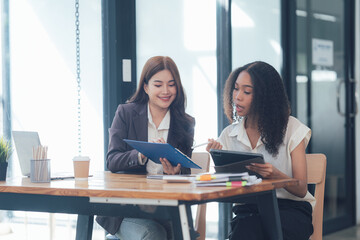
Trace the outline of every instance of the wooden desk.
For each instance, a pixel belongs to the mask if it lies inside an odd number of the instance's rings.
[[[0,183],[0,209],[7,210],[34,211],[60,213],[78,214],[78,219],[76,239],[92,239],[93,215],[168,219],[173,222],[175,239],[194,239],[191,210],[190,205],[195,204],[215,201],[220,202],[235,202],[245,197],[253,197],[258,204],[266,232],[270,239],[282,239],[281,229],[275,189],[298,184],[297,180],[265,180],[260,184],[249,187],[234,188],[218,187],[204,187],[200,188],[188,183],[166,183],[161,180],[147,180],[145,175],[113,174],[109,172],[98,172],[87,181],[76,181],[72,179],[53,181],[49,183],[31,183],[30,178],[12,178]],[[158,206],[155,213],[147,213],[140,210],[136,204],[153,205]]]

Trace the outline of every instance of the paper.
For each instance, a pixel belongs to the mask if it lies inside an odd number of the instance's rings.
[[[162,180],[166,181],[170,183],[191,183],[195,181],[196,177],[195,175],[149,175],[148,174],[147,179],[153,179]]]
[[[218,186],[235,187],[250,186],[262,182],[262,179],[257,177],[254,175],[249,175],[246,173],[241,173],[237,174],[212,174],[211,176],[215,175],[219,175],[218,177],[214,177],[208,180],[200,180],[199,176],[198,176],[196,181],[195,182],[197,187],[214,186]]]

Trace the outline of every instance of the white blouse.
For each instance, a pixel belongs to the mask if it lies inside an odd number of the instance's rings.
[[[148,142],[149,142],[155,139],[162,138],[163,138],[166,143],[168,135],[170,124],[170,111],[169,109],[159,125],[158,129],[153,121],[149,106],[148,104]],[[163,174],[163,169],[162,164],[158,164],[149,159],[147,162],[146,167],[147,173],[152,174]],[[147,159],[141,159],[141,155],[139,152],[139,160],[140,164],[144,165],[145,164]]]
[[[222,145],[224,150],[229,150],[250,152],[263,154],[265,162],[269,162],[275,167],[290,177],[292,177],[292,170],[291,153],[304,139],[305,147],[307,146],[311,136],[311,130],[297,119],[291,116],[290,116],[283,142],[279,148],[279,154],[274,157],[267,150],[259,137],[259,139],[254,149],[252,149],[244,124],[245,121],[241,121],[228,126],[223,130],[218,140]],[[300,201],[308,201],[314,208],[315,204],[315,199],[308,191],[304,198],[297,197],[282,188],[275,190],[278,198],[295,200]]]

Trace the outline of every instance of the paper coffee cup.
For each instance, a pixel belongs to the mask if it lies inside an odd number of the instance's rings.
[[[89,171],[90,159],[88,156],[77,156],[73,158],[74,173],[75,179],[76,180],[87,180],[89,175]]]

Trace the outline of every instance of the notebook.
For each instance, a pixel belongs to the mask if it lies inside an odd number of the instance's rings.
[[[16,152],[18,156],[19,163],[22,175],[25,176],[30,177],[30,161],[32,157],[32,150],[35,145],[35,147],[41,144],[38,132],[24,131],[12,131],[12,134],[15,146]],[[73,174],[71,173],[51,173],[51,180],[54,180],[70,178],[74,178]]]

